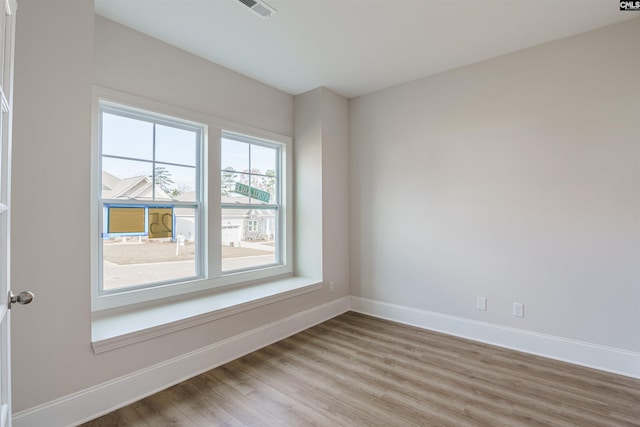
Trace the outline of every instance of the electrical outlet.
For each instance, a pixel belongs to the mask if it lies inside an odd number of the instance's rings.
[[[513,316],[516,317],[524,317],[524,304],[522,303],[513,303]]]
[[[335,286],[335,282],[333,281],[329,281],[329,292],[334,292]]]
[[[476,304],[476,309],[479,310],[486,311],[487,309],[487,301],[486,297],[477,297]]]

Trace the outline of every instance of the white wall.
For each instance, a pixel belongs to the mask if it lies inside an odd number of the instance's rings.
[[[95,54],[94,83],[106,87],[220,118],[289,136],[293,130],[293,107],[292,96],[264,84],[144,35],[107,19],[95,16]]]
[[[322,213],[323,233],[323,276],[326,282],[331,281],[335,282],[336,291],[348,294],[350,265],[349,252],[349,153],[349,103],[347,99],[323,87],[322,92],[322,109],[323,131],[322,146],[322,180],[323,184],[322,193],[323,209]]]
[[[352,295],[392,304],[633,351],[640,351],[640,143],[640,49],[640,23],[638,19],[472,65],[353,99],[350,103],[351,209],[351,289]],[[511,303],[525,303],[525,318],[511,317]],[[475,296],[488,297],[488,312],[475,311]]]
[[[16,411],[75,390],[96,375],[90,371],[90,326],[89,193],[91,97],[91,79],[93,56],[93,2],[82,0],[65,0],[64,7],[57,2],[26,0],[20,2],[17,13],[14,98],[12,193],[12,289],[32,289],[36,296],[34,302],[20,310],[12,310],[13,405]]]
[[[97,17],[94,30],[93,3],[85,0],[64,0],[64,4],[37,0],[22,0],[19,9],[16,64],[13,186],[14,232],[12,267],[14,289],[32,289],[36,295],[35,302],[21,310],[13,310],[13,382],[14,412],[27,413],[32,408],[203,348],[336,299],[347,294],[347,279],[343,264],[333,266],[324,264],[325,273],[341,281],[342,289],[331,294],[324,289],[160,337],[96,355],[91,350],[89,227],[91,84],[96,84],[262,129],[288,135],[293,134],[293,97],[121,26]],[[20,421],[45,418],[51,413],[45,404],[33,418],[25,416]],[[53,410],[78,400],[74,397],[69,401],[53,403]],[[341,247],[344,259],[348,258],[347,247]]]
[[[334,282],[335,292],[341,297],[349,294],[349,244],[348,221],[349,214],[348,159],[348,99],[325,88],[318,88],[296,96],[294,101],[295,121],[295,197],[297,201],[296,220],[296,268],[299,275],[324,278],[325,282]]]
[[[302,276],[313,277],[322,277],[322,242],[319,238],[322,233],[322,182],[316,178],[322,176],[322,162],[323,164],[321,97],[322,89],[316,89],[294,97],[295,127],[294,137],[295,141],[294,184],[294,196],[300,205],[295,212],[296,233],[295,237],[295,273]]]

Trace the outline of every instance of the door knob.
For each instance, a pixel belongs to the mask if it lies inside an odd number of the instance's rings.
[[[34,296],[33,292],[29,291],[24,291],[17,295],[18,296],[14,295],[12,291],[9,291],[8,300],[8,308],[11,309],[12,304],[18,303],[24,305],[31,303],[35,296]]]

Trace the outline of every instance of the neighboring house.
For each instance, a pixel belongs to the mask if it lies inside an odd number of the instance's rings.
[[[102,171],[102,199],[108,202],[105,205],[105,215],[104,236],[110,238],[127,236],[138,236],[141,238],[146,235],[146,231],[142,235],[140,232],[130,233],[109,232],[106,218],[108,217],[107,206],[109,200],[129,200],[146,201],[164,204],[173,200],[171,196],[158,185],[155,185],[155,195],[151,178],[142,175],[122,179],[108,172]],[[189,236],[193,236],[193,220],[190,229],[186,228]],[[174,226],[178,232],[178,225],[175,220],[176,214],[174,209]],[[180,234],[173,233],[174,237]],[[171,233],[171,227],[167,230]]]
[[[275,216],[273,211],[260,209],[230,209],[222,209],[221,225],[222,229],[222,244],[233,246],[239,246],[241,241],[270,241],[274,239],[275,233]],[[102,177],[102,199],[122,200],[127,199],[146,200],[153,201],[151,178],[144,176],[139,176],[121,179],[103,170]],[[195,218],[193,209],[176,207],[174,211],[175,221],[175,236],[184,236],[186,241],[193,241],[195,234]],[[173,198],[156,184],[155,193],[155,201],[164,202],[175,201],[195,201],[195,192],[186,192]],[[248,203],[248,198],[243,196],[232,197],[222,196],[222,202],[227,204],[242,203]]]
[[[230,246],[239,245],[240,241],[244,240],[257,241],[270,241],[274,239],[275,233],[275,216],[273,211],[260,209],[238,209],[228,208],[222,210],[222,243]],[[222,196],[222,203],[227,205],[231,204],[248,203],[248,198],[244,196],[231,197],[226,196]]]
[[[194,210],[191,208],[175,208],[174,211],[175,218],[176,236],[184,236],[185,240],[189,242],[193,242],[195,238],[195,219]],[[180,201],[195,201],[195,191],[189,191],[191,192],[186,192],[175,197],[175,200]]]
[[[151,179],[146,176],[138,176],[121,179],[103,170],[102,175],[102,198],[106,200],[109,199],[120,199],[153,200],[153,192]],[[168,201],[173,199],[169,195],[157,185],[155,187],[155,200]]]

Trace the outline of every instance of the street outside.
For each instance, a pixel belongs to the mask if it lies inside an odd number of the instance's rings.
[[[117,243],[105,242],[103,246],[103,285],[105,290],[156,282],[162,282],[195,276],[195,244],[186,242],[183,247],[174,242],[161,242],[135,241],[126,243]],[[228,271],[275,263],[275,245],[271,242],[241,242],[242,247],[222,245],[222,271]]]

